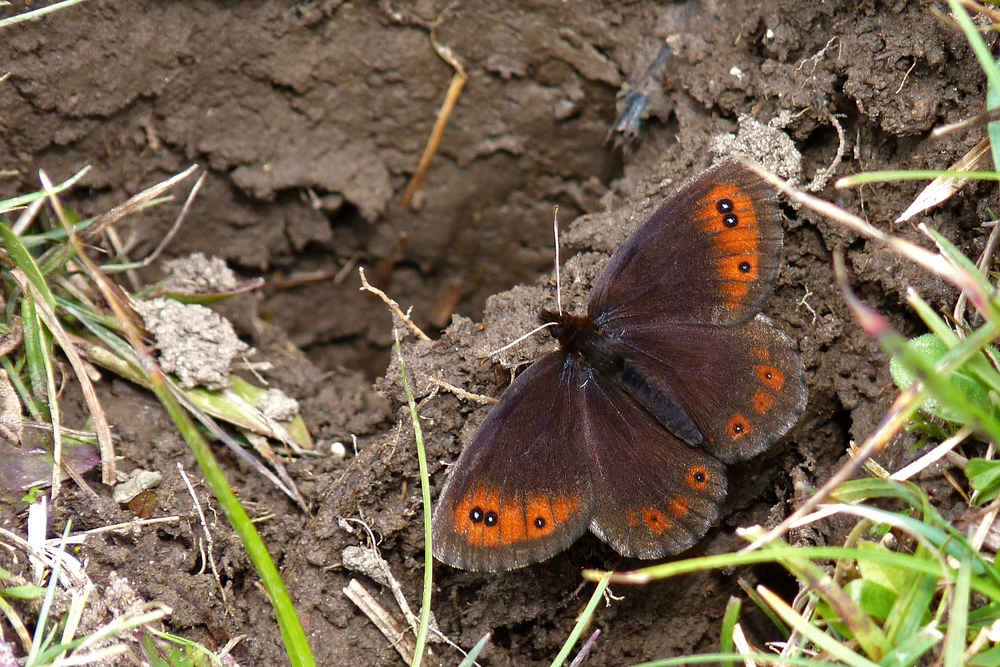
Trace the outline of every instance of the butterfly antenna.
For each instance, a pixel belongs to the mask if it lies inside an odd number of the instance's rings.
[[[537,333],[556,324],[555,322],[549,322],[539,326],[500,348],[489,353],[488,357],[494,357],[504,352]]]
[[[559,313],[563,313],[561,298],[560,239],[558,216],[559,208],[557,204],[554,208],[553,230],[554,232],[555,263],[557,308]]]

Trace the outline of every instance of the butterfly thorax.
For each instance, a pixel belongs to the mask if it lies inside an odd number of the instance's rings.
[[[541,311],[540,316],[541,322],[554,324],[549,330],[552,336],[559,342],[560,351],[586,363],[596,370],[613,376],[622,372],[625,359],[615,352],[609,342],[593,319],[587,315],[575,315],[565,312]]]
[[[696,445],[702,442],[703,435],[675,393],[667,386],[654,380],[647,371],[629,360],[618,342],[611,336],[607,335],[589,315],[575,315],[564,312],[541,311],[540,318],[541,322],[554,324],[548,330],[559,343],[561,352],[587,367],[587,372],[594,372],[615,382],[636,400],[673,434],[689,444]]]

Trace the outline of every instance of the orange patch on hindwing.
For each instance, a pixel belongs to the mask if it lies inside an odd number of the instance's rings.
[[[651,507],[646,507],[641,509],[641,514],[644,522],[654,536],[659,537],[667,530],[673,527],[673,523],[660,511]]]
[[[763,390],[758,389],[754,394],[752,398],[752,404],[754,411],[758,414],[764,414],[771,410],[776,403],[774,396]]]
[[[736,412],[730,419],[725,430],[729,436],[735,440],[737,440],[745,436],[750,432],[751,428],[749,420],[742,414]]]
[[[671,500],[668,509],[673,516],[677,518],[682,518],[686,515],[690,508],[690,502],[686,499],[678,496]]]
[[[705,490],[708,486],[710,479],[710,475],[708,471],[704,466],[698,465],[694,465],[686,472],[685,481],[689,487],[699,492]]]
[[[786,374],[773,366],[761,365],[755,366],[755,371],[759,379],[770,389],[776,393],[780,393],[783,389],[786,379]]]
[[[697,218],[702,224],[702,229],[711,236],[717,275],[721,280],[721,287],[727,309],[738,309],[750,291],[750,285],[758,280],[760,254],[758,221],[752,198],[734,184],[720,184],[712,187],[699,202]]]

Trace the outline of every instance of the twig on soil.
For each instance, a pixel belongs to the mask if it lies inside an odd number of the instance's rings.
[[[354,532],[346,523],[351,522],[361,525],[367,533],[369,541],[369,547],[348,547],[341,556],[346,567],[367,576],[377,583],[390,589],[406,621],[415,635],[419,624],[419,619],[412,611],[398,582],[387,563],[378,550],[374,533],[368,524],[362,520],[351,518],[339,518],[338,523],[349,532]],[[430,619],[429,630],[435,637],[431,640],[446,643],[464,653],[460,647],[449,639],[438,629],[436,621],[432,615]]]
[[[397,623],[393,617],[376,601],[362,584],[355,579],[351,579],[347,587],[343,588],[343,593],[369,618],[398,652],[407,665],[412,664],[414,653],[413,641]]]
[[[409,327],[419,339],[427,341],[431,340],[409,317],[409,311],[403,312],[397,302],[388,297],[383,291],[369,284],[365,275],[364,268],[360,267],[359,272],[362,283],[361,290],[369,292],[377,296],[388,305],[393,314]]]
[[[435,396],[438,389],[444,389],[463,399],[481,404],[498,404],[498,399],[480,394],[475,394],[442,380],[435,378],[430,378],[430,384],[436,388],[432,391]],[[428,399],[424,399],[418,409],[423,406],[430,397],[428,395]]]
[[[810,184],[804,188],[809,191],[814,192],[821,190],[825,187],[828,180],[840,164],[846,152],[846,139],[844,130],[834,114],[828,114],[828,119],[837,132],[839,141],[836,156],[829,166],[822,172],[816,174]]]
[[[812,323],[815,324],[818,316],[816,311],[807,301],[809,297],[814,294],[805,286],[805,293],[796,305],[796,309],[797,311],[800,305],[807,309],[812,315]]]
[[[207,559],[221,595],[223,603],[228,613],[232,616],[232,612],[229,606],[225,589],[222,584],[214,558],[213,553],[214,542],[201,506],[191,483],[181,463],[177,462],[177,469],[187,488],[195,506],[205,537],[207,545]]]
[[[128,532],[135,530],[136,528],[164,523],[175,523],[180,521],[181,516],[173,515],[173,516],[144,519],[137,519],[132,521],[108,525],[74,534],[67,538],[67,544],[81,544],[87,536],[119,531]],[[52,538],[46,541],[46,545],[54,547],[60,543],[61,538]]]
[[[350,257],[342,268],[337,273],[334,277],[333,280],[334,285],[338,285],[342,283],[357,264],[357,263],[361,258],[361,253],[356,253]]]
[[[451,66],[455,71],[444,101],[438,115],[436,122],[417,167],[401,199],[401,204],[405,207],[410,207],[414,194],[422,187],[439,147],[442,136],[454,108],[467,81],[468,76],[463,66],[450,48],[437,42],[435,33],[437,25],[435,25],[430,34],[431,42],[437,54]]]
[[[915,57],[910,67],[905,74],[899,86],[894,94],[898,95],[902,90],[910,74],[915,68],[918,61]]]

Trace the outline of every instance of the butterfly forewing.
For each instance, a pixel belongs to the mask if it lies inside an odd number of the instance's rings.
[[[615,319],[623,326],[654,316],[676,322],[727,324],[747,320],[759,311],[775,279],[782,236],[780,217],[773,189],[743,164],[730,160],[706,171],[682,187],[646,220],[614,255],[599,278],[590,299],[589,314],[600,325]]]
[[[515,379],[459,458],[437,504],[433,519],[434,555],[445,563],[465,569],[487,571],[508,570],[544,559],[564,549],[587,530],[594,502],[590,473],[584,447],[582,396],[578,393],[580,366],[561,353],[552,353],[541,358]]]
[[[702,537],[715,518],[726,491],[725,469],[720,462],[672,435],[641,406],[612,381],[594,374],[580,390],[584,398],[584,427],[597,503],[590,526],[593,532],[623,555],[640,558],[656,558],[680,552]]]

